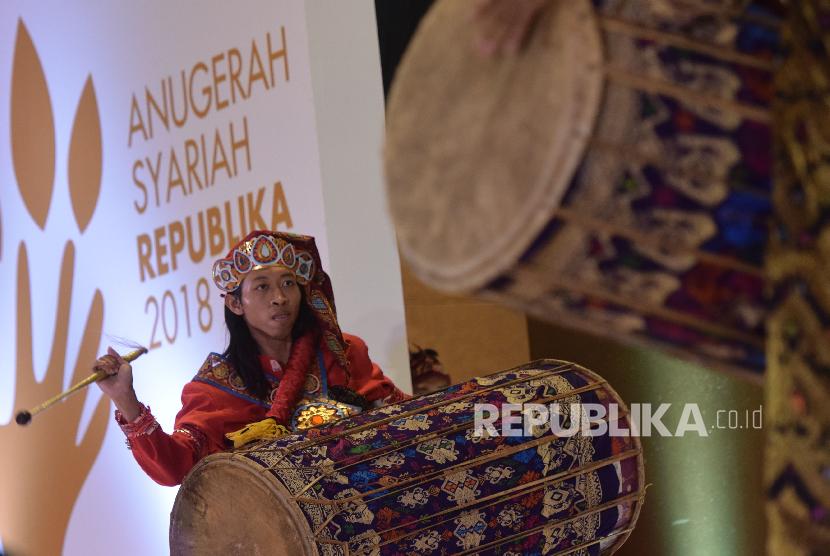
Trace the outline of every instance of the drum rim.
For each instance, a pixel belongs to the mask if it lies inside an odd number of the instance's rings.
[[[546,154],[533,188],[533,199],[522,204],[512,226],[498,237],[494,238],[494,246],[489,247],[477,257],[455,262],[450,269],[444,263],[437,265],[426,256],[426,249],[407,240],[406,234],[398,234],[399,251],[413,272],[420,279],[449,293],[467,292],[481,288],[511,269],[526,251],[541,235],[564,196],[586,153],[588,144],[602,108],[605,86],[602,61],[605,57],[604,42],[596,14],[589,0],[576,0],[568,5],[568,10],[584,21],[583,32],[578,36],[589,39],[590,44],[580,43],[579,51],[591,51],[591,55],[583,55],[589,61],[579,73],[580,81],[586,87],[580,88],[580,96],[583,100],[582,121],[572,126],[573,135],[571,145],[560,145]],[[439,10],[454,0],[443,0],[436,3],[423,19],[404,56],[390,91],[387,112],[387,122],[392,122],[397,111],[405,112],[407,108],[401,108],[401,91],[407,81],[413,79],[408,73],[409,60],[416,56],[419,40],[426,41],[424,30],[438,20]],[[391,198],[401,186],[393,187],[389,168],[401,141],[388,131],[393,125],[387,124],[387,140],[384,147],[385,179],[389,208],[396,225],[400,230]],[[560,167],[556,162],[564,162]]]
[[[646,493],[645,474],[645,458],[641,439],[639,435],[632,435],[633,444],[639,452],[636,456],[637,466],[637,473],[638,487],[637,492],[639,496],[630,520],[630,529],[627,533],[619,535],[617,539],[610,547],[608,554],[613,554],[626,542],[637,525],[645,498]],[[604,387],[616,400],[619,405],[624,409],[626,413],[630,414],[630,410],[627,403],[619,394],[614,387],[599,374],[577,363],[569,362],[576,368],[587,375],[604,383]]]

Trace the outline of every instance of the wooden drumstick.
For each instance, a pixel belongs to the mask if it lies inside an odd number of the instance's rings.
[[[66,390],[29,411],[25,410],[18,412],[15,418],[16,423],[21,426],[29,424],[32,420],[33,416],[45,410],[76,392],[95,382],[111,376],[107,373],[103,371],[97,371]],[[128,362],[133,361],[148,351],[145,347],[141,347],[124,355],[123,359]]]

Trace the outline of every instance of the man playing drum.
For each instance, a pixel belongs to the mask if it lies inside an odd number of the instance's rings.
[[[131,366],[111,348],[97,361],[95,368],[113,375],[97,383],[116,405],[116,418],[138,463],[149,476],[162,485],[178,485],[193,466],[204,456],[242,445],[257,439],[270,439],[346,417],[374,405],[399,401],[408,397],[393,384],[369,358],[367,346],[360,338],[341,332],[337,323],[331,282],[322,267],[313,237],[280,232],[254,231],[229,251],[228,256],[215,262],[212,277],[225,298],[225,321],[230,335],[229,344],[223,354],[211,353],[182,394],[183,407],[176,417],[173,434],[164,433],[148,407],[139,402],[133,387]]]

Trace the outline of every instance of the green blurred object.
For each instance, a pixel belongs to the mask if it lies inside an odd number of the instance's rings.
[[[681,556],[756,556],[764,553],[765,532],[762,463],[764,440],[763,430],[752,429],[751,414],[763,405],[763,389],[761,385],[681,361],[654,351],[630,347],[529,318],[528,324],[531,358],[553,357],[578,363],[594,370],[609,382],[627,404],[650,403],[655,410],[660,403],[671,403],[671,408],[661,421],[674,433],[685,403],[698,403],[706,428],[716,427],[718,410],[737,410],[739,429],[712,429],[707,438],[691,432],[680,438],[653,435],[643,439],[647,490],[644,505],[637,526],[626,543],[616,554],[620,556],[662,555]],[[720,423],[728,426],[727,413],[722,413]]]

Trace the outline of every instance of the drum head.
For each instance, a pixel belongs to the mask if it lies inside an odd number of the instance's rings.
[[[317,554],[311,530],[301,511],[278,481],[248,460],[225,453],[209,456],[197,464],[183,482],[171,513],[170,546],[171,555],[223,555],[235,554],[258,555],[308,556]]]
[[[601,36],[589,0],[548,3],[523,51],[518,55],[502,55],[487,59],[474,51],[474,26],[471,22],[472,2],[441,0],[427,14],[409,46],[394,81],[387,110],[387,135],[384,155],[388,196],[402,253],[420,278],[444,290],[459,292],[479,288],[512,266],[547,224],[551,213],[560,203],[585,150],[600,106],[603,87]]]

